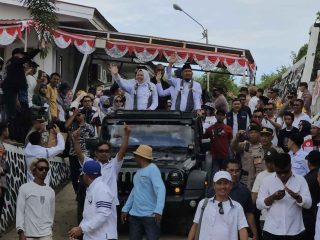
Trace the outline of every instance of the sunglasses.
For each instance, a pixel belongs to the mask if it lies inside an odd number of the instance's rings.
[[[108,149],[98,149],[98,151],[97,149],[98,153],[108,153],[111,151]]]
[[[223,203],[221,202],[218,203],[219,210],[219,214],[223,215],[224,214]]]
[[[49,167],[37,167],[37,169],[41,172],[45,171],[48,172],[49,171]]]

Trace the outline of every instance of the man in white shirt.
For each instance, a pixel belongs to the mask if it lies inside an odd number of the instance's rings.
[[[34,177],[34,181],[23,184],[20,188],[17,201],[16,216],[16,228],[19,235],[19,240],[52,240],[52,228],[54,220],[55,208],[55,194],[53,189],[47,185],[46,185],[44,181],[49,170],[49,161],[44,158],[34,159],[30,167],[30,170]]]
[[[166,69],[166,73],[168,82],[174,89],[174,96],[172,96],[172,105],[171,110],[177,110],[189,112],[192,111],[199,111],[201,108],[201,101],[202,89],[200,84],[192,79],[193,75],[192,69],[190,64],[186,63],[182,68],[181,75],[182,79],[178,78],[172,78],[172,69],[173,65],[176,61],[176,57],[173,55],[168,60],[169,64]]]
[[[94,152],[95,156],[95,160],[100,163],[101,167],[101,171],[102,179],[110,188],[115,197],[114,200],[116,205],[119,205],[118,195],[117,180],[121,167],[123,163],[123,158],[127,148],[131,131],[131,129],[124,123],[123,138],[122,143],[118,152],[114,158],[111,158],[112,151],[111,146],[109,142],[103,141],[99,142],[95,147],[95,151]],[[88,161],[94,160],[84,154],[78,141],[80,132],[81,131],[77,130],[73,132],[72,137],[73,146],[81,165]],[[79,213],[82,213],[83,201],[85,200],[81,197],[78,201],[78,208]],[[79,191],[81,196],[85,195],[83,186],[79,185]],[[82,216],[78,216],[78,220],[80,220]],[[116,215],[116,211],[114,214]]]
[[[229,172],[223,171],[219,171],[214,175],[213,182],[213,188],[215,192],[215,196],[212,198],[207,198],[200,201],[198,205],[193,224],[188,235],[188,240],[210,240],[214,239],[225,240],[233,240],[237,239],[244,240],[248,240],[248,234],[246,229],[248,226],[243,209],[240,204],[229,197],[229,194],[232,188],[232,178]]]
[[[131,102],[126,105],[126,110],[155,110],[158,106],[158,95],[157,90],[154,84],[150,81],[150,77],[148,71],[144,69],[138,69],[135,76],[135,79],[125,80],[121,78],[118,72],[118,68],[115,64],[111,64],[110,69],[112,77],[117,84],[126,92],[130,95],[130,99],[126,100]]]
[[[248,103],[248,105],[251,110],[251,111],[253,115],[254,110],[255,110],[258,103],[259,98],[255,95],[257,95],[257,88],[254,86],[252,86],[248,88],[250,96],[251,97]]]
[[[303,240],[302,235],[305,228],[304,227],[302,215],[302,208],[310,209],[312,202],[311,197],[306,180],[301,176],[294,174],[291,170],[291,160],[289,155],[285,153],[279,153],[278,157],[274,159],[275,169],[275,173],[265,178],[260,188],[257,200],[257,208],[261,210],[266,208],[268,211],[263,230],[263,239],[274,240],[274,239],[278,240]]]
[[[309,171],[307,160],[305,159],[308,154],[308,153],[304,151],[301,147],[304,141],[303,137],[298,133],[294,133],[289,137],[288,144],[289,154],[291,158],[292,170],[292,172],[298,175],[305,176]]]
[[[311,121],[310,116],[303,112],[304,101],[300,99],[296,99],[294,102],[293,107],[294,118],[294,122],[292,124],[294,127],[299,128],[299,124],[301,120],[305,120],[311,123]]]
[[[282,117],[276,117],[275,114],[276,108],[274,103],[267,103],[264,108],[265,113],[264,118],[262,121],[262,127],[266,127],[272,129],[273,131],[273,136],[272,143],[273,145],[277,145],[278,143],[277,133],[282,127],[283,122],[281,118]]]
[[[253,202],[255,205],[257,199],[258,193],[263,182],[265,178],[273,174],[274,172],[274,159],[278,158],[278,153],[276,149],[272,148],[266,152],[264,158],[265,165],[267,169],[261,172],[257,175],[252,188],[251,194]],[[260,220],[260,224],[262,230],[264,223],[264,222],[266,218],[267,212],[266,208],[261,211]]]
[[[25,69],[26,77],[28,88],[28,104],[29,108],[31,108],[33,104],[32,102],[32,98],[34,94],[34,90],[37,84],[37,81],[33,75],[36,73],[37,67],[40,66],[36,63],[32,61],[30,61],[25,64]]]
[[[84,233],[83,240],[99,240],[105,239],[109,240],[118,239],[117,228],[117,217],[112,213],[116,212],[116,205],[114,201],[115,196],[109,186],[105,184],[101,177],[101,167],[99,163],[95,161],[91,160],[92,161],[86,161],[83,166],[83,180],[87,187],[87,191],[85,201],[83,216],[82,220],[78,227],[72,228],[69,232],[69,237],[75,238],[80,236]]]
[[[57,145],[53,147],[49,148],[43,147],[42,144],[42,136],[40,132],[36,131],[30,134],[29,137],[29,142],[26,147],[25,150],[25,156],[27,167],[27,180],[28,182],[33,181],[34,177],[29,169],[32,162],[35,158],[45,158],[50,159],[48,158],[54,157],[60,153],[62,153],[65,148],[65,141],[63,136],[60,131],[59,127],[56,125],[54,125],[53,130],[57,137]],[[50,179],[51,171],[49,171],[45,180],[45,182],[48,186]]]

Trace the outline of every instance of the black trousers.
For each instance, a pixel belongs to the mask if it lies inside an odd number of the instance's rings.
[[[263,232],[263,240],[310,240],[308,239],[304,239],[303,236],[303,232],[297,235],[291,236],[286,236],[274,235],[268,232],[264,231]]]
[[[71,182],[72,181],[73,188],[76,194],[77,194],[79,187],[79,178],[81,166],[80,164],[77,156],[70,155],[69,157],[70,167]]]

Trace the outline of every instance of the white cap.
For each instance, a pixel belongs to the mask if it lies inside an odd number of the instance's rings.
[[[319,121],[315,121],[310,125],[315,126],[317,126],[315,127],[320,128],[320,121],[318,120]]]
[[[232,178],[229,172],[225,171],[219,171],[217,172],[216,172],[214,176],[213,181],[215,183],[221,179],[225,179],[230,181],[231,183],[232,179]]]

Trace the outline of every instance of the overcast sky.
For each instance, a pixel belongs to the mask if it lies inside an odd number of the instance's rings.
[[[172,8],[172,4],[176,3],[208,29],[209,35],[209,43],[224,46],[246,48],[250,50],[258,66],[258,78],[264,73],[274,72],[277,67],[290,64],[290,57],[291,51],[297,52],[300,47],[309,40],[308,32],[316,17],[316,12],[320,10],[320,0],[229,0],[225,1],[209,0],[115,0],[63,0],[70,2],[96,7],[113,26],[120,32],[149,35],[193,41],[204,42],[201,38],[202,29],[184,14]]]

